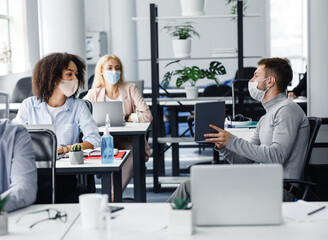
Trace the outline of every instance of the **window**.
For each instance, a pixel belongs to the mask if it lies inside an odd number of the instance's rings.
[[[299,81],[299,76],[306,71],[307,55],[306,20],[306,0],[271,0],[270,4],[271,32],[271,57],[285,57],[289,59],[294,72],[294,74],[291,88],[295,87]]]
[[[27,38],[26,33],[26,27],[25,20],[26,16],[25,11],[25,0],[17,0],[13,1],[7,0],[0,0],[0,65],[0,75],[4,75],[9,74],[13,72],[22,72],[28,70]]]

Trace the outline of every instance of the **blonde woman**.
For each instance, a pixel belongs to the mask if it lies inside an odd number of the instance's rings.
[[[138,89],[136,84],[124,82],[124,74],[122,62],[117,56],[108,54],[102,57],[97,64],[95,70],[94,82],[92,87],[84,98],[92,102],[111,101],[123,101],[123,108],[124,118],[126,122],[152,122],[152,115],[148,107]],[[122,168],[122,191],[126,187],[133,175],[133,160],[132,158],[133,154],[131,153],[129,158]],[[127,149],[132,150],[132,138],[128,137],[114,138],[114,144],[117,149]],[[145,142],[146,161],[148,160],[150,152],[149,144]]]

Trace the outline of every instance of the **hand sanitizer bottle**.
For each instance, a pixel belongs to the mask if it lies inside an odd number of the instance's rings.
[[[109,131],[110,123],[109,114],[106,115],[105,127],[105,131],[103,137],[102,135],[101,148],[101,163],[108,164],[113,163],[114,159],[114,145],[113,138],[110,134]]]

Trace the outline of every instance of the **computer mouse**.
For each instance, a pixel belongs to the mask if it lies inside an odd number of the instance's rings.
[[[114,148],[114,155],[117,155],[119,151],[117,148]]]

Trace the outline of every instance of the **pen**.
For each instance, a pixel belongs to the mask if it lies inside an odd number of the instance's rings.
[[[326,208],[326,206],[322,206],[324,207],[321,207],[315,210],[308,213],[307,215],[311,215]]]

